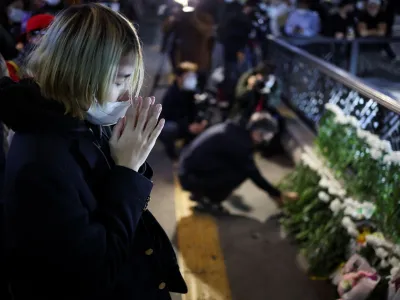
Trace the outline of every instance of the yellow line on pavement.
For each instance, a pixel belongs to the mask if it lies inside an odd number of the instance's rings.
[[[228,300],[232,299],[226,269],[224,258],[219,240],[218,228],[215,220],[212,216],[204,214],[194,213],[192,209],[195,205],[189,198],[189,194],[183,191],[180,186],[178,179],[175,176],[175,203],[177,223],[177,238],[179,253],[179,261],[183,275],[187,283],[189,291],[188,295],[183,295],[182,300]]]

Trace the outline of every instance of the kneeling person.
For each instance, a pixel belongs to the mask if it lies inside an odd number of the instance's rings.
[[[247,179],[251,179],[257,186],[265,191],[281,206],[283,197],[295,199],[298,196],[294,193],[283,193],[270,184],[262,175],[258,169],[254,160],[253,155],[257,145],[261,143],[271,141],[278,130],[278,125],[276,120],[268,113],[256,113],[252,115],[246,127],[241,126],[235,122],[231,121],[213,126],[196,138],[188,148],[181,154],[179,176],[182,188],[192,193],[192,199],[206,206],[216,206],[221,209],[221,203],[238,187]]]

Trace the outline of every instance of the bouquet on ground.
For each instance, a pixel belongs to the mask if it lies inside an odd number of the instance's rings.
[[[341,300],[366,300],[371,294],[377,286],[380,281],[380,277],[375,269],[371,267],[369,263],[362,257],[356,254],[349,259],[343,268],[340,275],[336,279],[338,286],[338,292]]]

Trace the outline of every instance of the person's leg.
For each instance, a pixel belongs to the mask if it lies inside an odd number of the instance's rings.
[[[178,157],[177,151],[175,145],[176,140],[179,138],[179,128],[177,122],[167,121],[165,124],[163,129],[160,135],[160,140],[163,144],[165,148],[167,156],[172,160],[175,161],[179,158]]]

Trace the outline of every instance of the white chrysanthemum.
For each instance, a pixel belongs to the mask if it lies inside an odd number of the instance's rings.
[[[348,120],[346,116],[342,115],[336,115],[335,118],[335,122],[342,125],[346,125],[348,124]]]
[[[359,122],[357,118],[353,116],[348,116],[348,121],[347,121],[349,125],[354,126],[352,127],[358,128],[359,124]]]
[[[367,235],[366,238],[367,243],[375,247],[381,247],[383,246],[385,241],[379,237],[375,235]]]
[[[380,149],[376,148],[371,148],[370,150],[370,154],[371,156],[374,160],[378,160],[382,158],[383,154],[383,153]]]
[[[389,260],[389,263],[394,267],[400,267],[400,261],[399,259],[395,257],[391,257]]]
[[[330,201],[330,196],[326,193],[322,191],[321,190],[318,194],[318,197],[322,202],[327,203]]]
[[[347,216],[345,216],[342,220],[341,222],[343,226],[343,227],[347,228],[353,226],[354,226],[354,224],[351,219]]]
[[[380,247],[380,248],[375,249],[375,252],[376,256],[380,258],[381,259],[386,259],[384,258],[388,257],[389,253],[384,249]]]
[[[396,164],[396,165],[400,164],[400,151],[393,151],[386,155],[385,154],[384,160],[383,158],[384,163],[389,164]]]
[[[395,277],[399,273],[400,269],[399,267],[394,267],[390,270],[390,274],[391,278]]]
[[[380,264],[380,268],[385,269],[389,267],[390,266],[388,262],[385,260],[381,260]]]
[[[343,113],[341,109],[336,105],[332,103],[327,103],[326,105],[325,103],[325,108],[330,111],[337,115],[342,115]]]
[[[330,210],[335,214],[333,215],[337,215],[342,209],[342,202],[338,199],[336,197],[336,199],[332,201],[330,205]]]
[[[347,228],[347,231],[349,235],[355,238],[357,238],[360,234],[360,232],[354,227],[349,227],[351,228]]]
[[[319,186],[322,188],[328,189],[331,185],[331,181],[326,178],[327,177],[322,177],[320,181],[319,182]]]
[[[360,128],[358,128],[357,131],[357,136],[361,139],[367,139],[368,135],[370,134],[369,132],[364,130]]]

